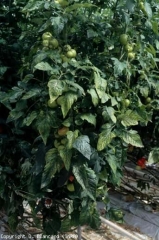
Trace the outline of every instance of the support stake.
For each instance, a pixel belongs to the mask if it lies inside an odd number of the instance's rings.
[[[77,230],[78,240],[81,240],[81,226],[78,226]]]

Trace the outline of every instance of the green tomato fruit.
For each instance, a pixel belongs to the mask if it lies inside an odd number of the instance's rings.
[[[123,102],[124,106],[128,107],[130,104],[130,100],[129,99],[125,99]]]
[[[128,58],[132,60],[135,58],[135,53],[133,52],[128,52]]]
[[[49,40],[43,40],[42,43],[43,47],[48,47],[49,45]]]
[[[52,38],[52,34],[50,32],[46,32],[42,35],[42,39],[45,40],[50,40]]]
[[[57,105],[56,101],[51,102],[49,98],[47,105],[49,106],[47,107],[53,108],[57,107]]]
[[[64,55],[61,55],[61,58],[63,63],[68,62],[71,60],[69,59]]]
[[[67,183],[67,187],[68,191],[73,192],[75,191],[74,184],[73,183],[69,183],[68,185]]]
[[[133,51],[133,46],[129,44],[126,44],[124,48],[126,51],[131,52]]]
[[[77,54],[76,51],[77,50],[72,49],[68,51],[66,55],[68,58],[75,58]]]
[[[64,49],[65,52],[67,52],[71,50],[71,46],[69,45],[64,45],[63,49]]]
[[[59,45],[58,40],[54,38],[52,39],[50,39],[49,42],[49,48],[56,49]]]
[[[148,98],[147,96],[146,101],[147,104],[151,102],[152,100],[149,96]]]
[[[126,34],[121,34],[119,38],[119,40],[122,45],[126,45],[128,41],[128,35]]]

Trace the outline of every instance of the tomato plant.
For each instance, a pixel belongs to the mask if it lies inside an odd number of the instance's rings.
[[[99,213],[96,208],[96,200],[101,199],[106,205],[108,201],[107,195],[108,185],[120,185],[124,164],[127,157],[127,150],[132,146],[144,152],[146,144],[143,128],[147,128],[153,120],[157,120],[159,105],[158,95],[159,91],[158,76],[158,53],[159,49],[158,32],[158,14],[156,1],[146,1],[139,7],[140,2],[131,0],[103,1],[59,1],[27,1],[17,0],[9,9],[10,15],[18,20],[14,22],[17,32],[13,34],[13,27],[3,26],[1,45],[3,66],[0,70],[2,86],[0,90],[0,106],[5,112],[4,121],[7,132],[4,136],[0,132],[1,155],[0,169],[3,183],[0,189],[0,197],[1,205],[9,212],[10,222],[18,223],[18,217],[23,211],[22,203],[25,198],[31,206],[33,217],[37,220],[37,209],[42,213],[43,221],[42,231],[46,234],[55,234],[59,232],[68,231],[71,227],[89,223],[91,227],[96,228],[100,225]],[[158,151],[155,143],[150,155],[152,160]],[[158,120],[151,130],[155,132],[157,138]],[[10,53],[16,65],[8,64]],[[6,3],[0,7],[6,14],[8,6]],[[11,200],[6,207],[5,201],[9,196]],[[65,212],[65,216],[59,215],[62,208]],[[18,42],[18,50],[15,50],[15,42]],[[7,41],[6,48],[3,47]]]

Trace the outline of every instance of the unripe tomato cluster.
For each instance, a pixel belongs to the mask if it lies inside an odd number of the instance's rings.
[[[51,33],[49,32],[44,32],[42,36],[42,40],[43,50],[53,49],[57,49],[59,47],[59,43],[57,39],[53,37]],[[62,62],[69,62],[69,60],[76,57],[77,55],[77,54],[76,50],[71,48],[71,46],[67,44],[68,45],[64,45],[63,49],[62,47],[63,53],[61,55]]]
[[[58,41],[55,37],[54,39],[52,35],[50,32],[45,32],[42,36],[42,43],[43,47],[52,49],[56,49],[59,45]]]
[[[135,52],[133,51],[134,49],[135,44],[133,43],[130,44],[128,41],[128,35],[126,34],[121,34],[119,38],[119,40],[124,49],[127,53],[128,58],[131,60],[133,60],[135,57]]]
[[[64,51],[62,55],[61,53],[61,58],[63,62],[67,62],[70,60],[68,59],[75,58],[77,54],[75,49],[72,49],[70,45],[64,45],[63,50]]]

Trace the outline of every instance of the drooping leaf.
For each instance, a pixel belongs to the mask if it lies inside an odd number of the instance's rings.
[[[137,132],[138,131],[132,130],[127,131],[129,130],[125,131],[127,130],[123,131],[122,131],[120,136],[127,144],[131,144],[133,146],[139,147],[143,147],[143,145],[140,137]]]
[[[128,110],[124,113],[119,116],[119,118],[123,126],[130,126],[137,125],[139,120],[140,120],[140,117],[136,112],[129,109],[130,110]]]
[[[64,81],[56,80],[57,79],[53,79],[49,81],[48,84],[49,92],[50,100],[51,102],[55,101],[58,97],[59,96],[62,94],[65,87],[65,85]]]
[[[73,167],[73,173],[77,181],[81,186],[87,195],[93,200],[95,200],[96,195],[96,191],[97,181],[96,175],[93,170],[89,168],[85,165],[83,165],[75,164]]]
[[[37,64],[34,66],[34,69],[36,69],[43,71],[53,71],[53,69],[50,65],[49,63],[45,62],[41,62]],[[34,71],[35,71],[36,70],[34,70]]]
[[[99,138],[97,144],[97,150],[100,151],[104,150],[105,148],[112,140],[116,135],[115,134],[112,130],[112,126],[109,124],[105,124],[104,126],[104,130],[99,134]]]
[[[107,81],[100,76],[99,71],[98,72],[96,68],[94,71],[94,78],[95,88],[99,98],[101,99],[101,103],[103,103],[107,102],[109,98],[106,92],[107,82]]]
[[[59,152],[59,154],[64,163],[66,170],[69,171],[70,169],[72,154],[72,150],[68,148],[67,149],[67,145],[63,147],[63,148],[58,150]]]
[[[81,135],[83,136],[79,136],[78,139],[77,137],[73,144],[73,147],[76,149],[84,156],[89,160],[90,160],[90,157],[92,153],[92,150],[90,144],[90,140],[88,136],[86,135]]]
[[[96,90],[92,88],[89,90],[86,91],[91,95],[93,105],[96,107],[97,106],[99,102],[99,98],[96,91],[94,91]]]
[[[89,123],[95,126],[96,126],[96,116],[90,113],[83,113],[85,114],[81,114],[80,117],[83,121],[85,120]]]
[[[59,158],[58,151],[56,148],[53,148],[49,150],[46,154],[45,160],[46,162],[44,170],[42,176],[41,184],[41,188],[43,188],[47,186],[50,182],[51,180],[54,176],[56,172],[60,170],[61,159]]]
[[[68,149],[72,149],[73,145],[79,134],[79,131],[77,130],[73,131],[75,132],[71,131],[68,131],[67,134],[68,143],[67,144]]]
[[[115,116],[115,112],[114,108],[110,107],[106,107],[106,110],[109,116],[114,123],[116,123],[117,120]]]
[[[78,94],[70,91],[71,92],[67,92],[64,96],[61,96],[58,102],[58,103],[61,107],[62,113],[64,118],[65,118],[72,106],[77,99],[78,98]]]
[[[108,154],[106,158],[106,161],[109,163],[110,167],[114,174],[116,174],[117,168],[117,160],[115,156],[116,155]]]

